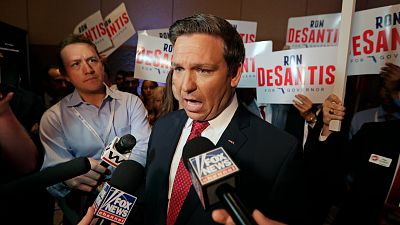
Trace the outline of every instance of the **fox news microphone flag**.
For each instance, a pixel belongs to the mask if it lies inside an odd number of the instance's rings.
[[[21,178],[6,184],[0,186],[0,195],[4,195],[8,193],[29,192],[45,188],[66,180],[76,177],[89,172],[91,168],[90,163],[88,159],[84,157],[80,157],[69,161],[55,165],[56,166],[46,168],[38,172]]]
[[[120,224],[124,224],[137,199],[133,194],[139,187],[142,184],[144,176],[144,169],[142,165],[135,161],[131,160],[125,160],[115,170],[112,175],[110,182],[105,184],[102,190],[97,197],[93,205],[95,210],[94,215],[102,218],[95,224],[102,224],[106,221]]]
[[[221,201],[237,225],[256,225],[256,223],[248,211],[241,202],[234,192],[234,187],[236,187],[238,182],[238,175],[239,169],[222,147],[217,147],[208,139],[204,137],[196,137],[185,144],[183,151],[183,158],[186,167],[189,171],[192,181],[194,187],[204,208],[207,209]]]
[[[136,144],[136,139],[133,135],[129,134],[127,134],[119,138],[120,137],[115,137],[111,143],[105,148],[101,156],[101,165],[107,168],[110,165],[115,168],[123,161],[128,159],[127,153],[128,154],[131,152],[133,148]]]

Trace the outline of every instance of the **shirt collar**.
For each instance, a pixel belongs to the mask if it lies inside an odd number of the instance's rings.
[[[79,105],[83,103],[85,103],[84,102],[79,94],[79,93],[76,88],[75,89],[71,95],[69,96],[68,97],[66,105],[70,107]],[[121,99],[121,97],[117,92],[117,90],[113,90],[109,88],[106,84],[103,83],[106,89],[106,95],[104,99],[110,98],[115,99]]]
[[[380,107],[379,105],[377,112],[377,116],[379,121],[384,120],[386,120],[386,116],[389,114],[383,109],[382,104]],[[395,118],[400,119],[400,113],[398,112],[394,112],[396,113],[392,113],[391,116],[393,116]]]

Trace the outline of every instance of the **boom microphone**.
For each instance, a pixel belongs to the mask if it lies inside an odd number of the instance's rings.
[[[186,168],[188,168],[194,186],[202,204],[205,209],[209,208],[221,201],[234,220],[235,224],[242,225],[256,225],[256,223],[248,211],[235,193],[234,190],[238,182],[237,176],[239,171],[239,169],[222,147],[217,148],[210,140],[204,137],[196,137],[185,144],[183,151],[183,157]]]
[[[142,165],[135,161],[131,160],[127,160],[120,163],[120,164],[113,173],[109,183],[105,183],[103,188],[97,197],[93,205],[95,210],[94,215],[102,218],[97,221],[97,224],[102,224],[105,222],[112,222],[122,224],[124,224],[137,199],[133,194],[139,187],[142,184],[144,176],[144,169]]]
[[[136,144],[136,140],[134,136],[130,134],[126,134],[120,138],[119,137],[115,137],[111,143],[111,144],[106,147],[103,152],[101,156],[101,161],[100,165],[107,168],[110,165],[115,168],[116,167],[123,161],[128,159],[128,158],[127,154],[131,152],[133,148]]]
[[[21,178],[0,186],[0,195],[11,193],[24,192],[29,191],[33,191],[48,187],[53,185],[86,173],[90,171],[91,167],[88,159],[84,157],[80,157],[66,162],[55,165],[56,166],[46,168],[38,172]]]

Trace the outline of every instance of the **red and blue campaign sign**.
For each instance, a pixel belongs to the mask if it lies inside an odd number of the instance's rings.
[[[391,62],[400,66],[400,59],[399,55],[400,45],[400,4],[391,6],[378,8],[356,12],[353,18],[352,32],[350,41],[349,58],[349,64],[347,72],[349,75],[372,74],[377,74],[380,72],[380,68],[385,65],[386,62]]]
[[[379,74],[381,68],[385,63],[389,62],[400,65],[400,58],[398,53],[400,46],[400,4],[355,12],[353,17],[351,33],[347,75]],[[298,48],[320,47],[327,46],[337,46],[341,13],[289,18],[286,43],[291,49]]]
[[[257,102],[273,104],[292,104],[296,94],[301,94],[305,95],[314,103],[322,103],[332,92],[335,80],[336,61],[337,47],[322,47],[318,48],[310,48],[286,50],[262,54],[256,59],[257,77]]]
[[[257,87],[257,73],[255,65],[256,58],[261,54],[265,54],[267,52],[272,52],[272,41],[259,41],[261,42],[246,43],[244,44],[245,48],[245,55],[246,53],[245,59],[243,64],[243,68],[240,81],[238,85],[238,87],[243,88],[253,88]]]
[[[138,42],[136,54],[135,67],[135,77],[139,79],[156,81],[165,83],[167,75],[171,67],[172,50],[172,46],[171,42],[167,39],[150,36],[142,33],[138,35]]]
[[[331,14],[317,15],[302,17],[297,17],[289,18],[287,31],[286,38],[286,45],[290,47],[290,49],[300,48],[319,47],[336,46],[338,41],[339,26],[340,24],[341,16],[340,12],[335,14]]]

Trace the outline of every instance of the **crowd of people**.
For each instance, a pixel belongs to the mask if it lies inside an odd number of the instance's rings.
[[[14,114],[10,103],[14,93],[0,94],[0,147],[4,168],[13,168],[3,184],[31,173],[80,157],[88,157],[91,168],[89,172],[53,185],[47,188],[64,212],[63,224],[90,224],[93,219],[93,203],[99,192],[99,185],[112,174],[114,169],[101,163],[102,150],[116,137],[131,134],[137,139],[129,158],[141,164],[146,171],[135,208],[143,213],[131,213],[129,221],[145,224],[234,224],[234,218],[218,203],[205,210],[182,159],[187,141],[200,136],[208,138],[214,145],[223,147],[240,169],[240,181],[235,191],[258,224],[400,224],[400,184],[399,159],[400,147],[396,139],[400,123],[400,66],[390,63],[382,68],[380,90],[381,106],[356,113],[352,119],[350,133],[330,131],[329,125],[332,120],[343,121],[346,117],[346,109],[341,99],[332,93],[321,105],[314,104],[306,95],[297,94],[292,105],[262,104],[257,102],[255,90],[237,88],[240,81],[245,54],[242,38],[231,24],[222,18],[211,15],[197,14],[177,21],[169,28],[170,40],[173,46],[173,56],[166,83],[160,84],[154,81],[136,79],[133,72],[121,70],[116,73],[114,85],[108,85],[104,61],[91,41],[80,35],[70,35],[61,41],[57,57],[58,65],[47,67],[44,81],[43,108],[40,112],[40,118],[24,127]],[[35,141],[34,134],[41,139]]]

